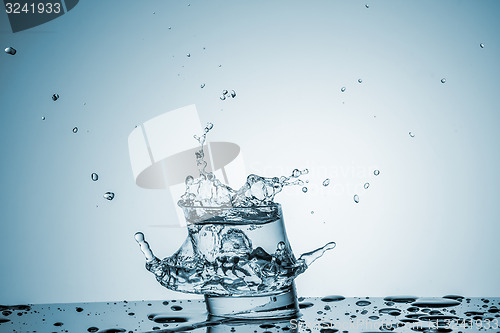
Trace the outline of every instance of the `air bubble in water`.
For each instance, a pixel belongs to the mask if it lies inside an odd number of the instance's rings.
[[[12,55],[15,55],[17,51],[12,47],[8,47],[4,49],[5,53]]]
[[[205,83],[204,83],[199,86],[202,88],[206,87],[205,86]]]
[[[73,133],[77,133],[78,132],[78,128],[76,127],[75,127],[72,129]]]
[[[370,185],[368,182],[364,184],[364,189],[368,189]]]
[[[415,135],[413,132],[409,132],[409,136],[412,137],[416,136]]]
[[[342,87],[341,90],[341,92],[345,92],[346,88],[347,87]]]
[[[55,101],[57,101],[59,99],[59,95],[57,94],[53,94],[52,96],[52,100]]]
[[[308,190],[308,188],[307,187],[303,187],[302,190],[305,194]]]
[[[98,174],[96,173],[92,173],[91,176],[92,181],[97,181],[98,179]]]
[[[362,79],[360,78],[356,81],[358,81],[358,83],[362,83]]]
[[[380,172],[377,168],[377,170],[374,170],[374,175],[377,176],[381,173]]]
[[[327,186],[330,184],[330,179],[328,178],[324,180],[322,184],[322,185],[326,187]]]
[[[105,199],[110,200],[110,201],[114,199],[115,194],[112,192],[106,192],[103,196]]]
[[[485,44],[484,46],[484,43],[480,43],[480,47],[483,48],[484,48]]]
[[[441,80],[441,84],[442,82],[443,84],[446,82],[446,78],[442,78]]]
[[[359,197],[356,193],[353,198],[355,203],[359,203]]]

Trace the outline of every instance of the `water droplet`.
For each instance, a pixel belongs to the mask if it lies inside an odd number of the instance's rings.
[[[480,43],[480,47],[483,48],[484,48],[485,44],[484,46],[484,43]]]
[[[228,94],[228,90],[223,90],[223,95],[227,95]]]
[[[12,47],[8,47],[4,49],[5,53],[12,55],[15,55],[17,51]]]
[[[442,82],[443,84],[446,82],[446,78],[442,78],[441,80],[441,84]]]
[[[413,296],[387,296],[389,297],[385,297],[384,300],[387,301],[398,303],[411,303],[416,301],[417,299],[417,297]]]
[[[311,214],[314,214],[316,212],[312,211],[311,210]]]
[[[96,327],[90,327],[86,330],[89,332],[94,333],[98,331],[100,329]]]
[[[364,189],[368,189],[370,185],[368,182],[364,184]]]
[[[235,90],[232,90],[231,92],[231,96],[232,98],[236,97],[236,93]]]
[[[63,323],[61,322],[57,322],[52,325],[56,326],[60,327],[58,326],[63,326]]]
[[[409,134],[409,136],[413,138],[415,135],[414,133],[410,131]]]
[[[78,132],[78,128],[76,127],[75,127],[72,129],[73,133],[77,133]]]
[[[299,303],[299,308],[302,309],[308,308],[314,306],[314,304],[310,302],[305,302],[303,303]]]
[[[307,187],[303,187],[302,190],[305,194],[308,190],[308,188]]]
[[[172,307],[171,305],[171,309],[174,311],[179,311],[183,309],[182,307],[177,305],[173,305]]]
[[[374,175],[377,176],[381,173],[380,172],[379,170],[374,170]]]
[[[52,96],[52,100],[55,101],[57,101],[58,100],[60,96],[57,94],[53,94]]]
[[[345,298],[344,296],[336,295],[330,295],[322,298],[320,299],[324,302],[335,302],[345,300]]]
[[[220,68],[223,66],[221,65],[217,66]]]
[[[190,53],[187,53],[187,57],[190,57],[191,56]]]
[[[330,184],[330,179],[328,178],[324,180],[322,184],[322,185],[326,187],[327,186]]]
[[[171,30],[171,27],[168,27],[169,30]]]
[[[359,197],[356,193],[353,198],[353,199],[355,203],[359,203]]]
[[[369,8],[369,4],[365,4],[365,7],[368,8]]]
[[[204,83],[199,86],[202,88],[206,87],[205,86],[205,83]]]
[[[113,192],[106,192],[103,196],[105,199],[109,200],[113,200],[115,195]]]
[[[361,301],[357,301],[356,304],[356,305],[364,307],[365,306],[367,306],[371,304],[371,302],[369,301],[363,300],[359,300]]]
[[[358,83],[362,83],[362,79],[360,78],[356,81],[358,81]]]
[[[416,306],[420,308],[434,308],[449,307],[456,306],[462,304],[458,301],[449,299],[439,298],[432,298],[430,299],[420,299],[412,304],[412,306]]]
[[[44,120],[46,119],[45,116],[42,116],[41,119]]]
[[[76,310],[78,312],[82,312],[84,309],[80,307],[76,307],[75,311]]]
[[[225,100],[226,98],[223,94],[221,97],[220,95],[220,100]]]
[[[92,173],[91,176],[92,181],[97,181],[98,179],[98,174],[96,173]]]
[[[341,92],[345,92],[346,88],[347,87],[342,87],[341,90]]]

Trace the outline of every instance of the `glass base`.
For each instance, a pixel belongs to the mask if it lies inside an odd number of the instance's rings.
[[[261,319],[278,318],[288,318],[296,316],[299,312],[296,294],[296,290],[293,284],[290,289],[273,294],[245,296],[213,296],[205,295],[205,301],[208,313],[212,316],[241,319],[253,319],[257,320]]]

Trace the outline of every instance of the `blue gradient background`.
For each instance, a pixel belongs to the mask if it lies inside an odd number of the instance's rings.
[[[72,11],[47,24],[15,34],[11,33],[5,13],[1,13],[0,37],[2,49],[11,45],[19,51],[15,56],[0,54],[1,86],[0,136],[1,176],[1,304],[186,298],[194,296],[164,290],[144,268],[144,260],[132,235],[138,230],[143,231],[159,258],[174,253],[186,237],[184,229],[151,227],[176,224],[174,208],[169,192],[140,189],[133,182],[126,139],[135,126],[163,112],[196,103],[202,121],[215,123],[210,140],[235,142],[241,146],[248,172],[269,176],[288,174],[293,168],[310,168],[309,191],[305,194],[298,188],[288,188],[278,198],[283,205],[288,235],[296,256],[334,239],[338,245],[296,280],[299,295],[385,296],[390,294],[500,296],[499,238],[499,153],[500,1],[151,1],[81,1]],[[223,89],[235,89],[238,97],[224,101],[218,99]],[[114,201],[107,201],[101,196],[108,190],[116,193]],[[333,180],[328,188],[320,185],[327,176]],[[98,172],[100,181],[91,182],[90,173]],[[50,98],[54,92],[62,97],[55,103]],[[361,197],[358,205],[353,202],[355,192]],[[381,172],[377,178],[372,173],[377,167]],[[364,182],[371,182],[368,190],[363,189]]]

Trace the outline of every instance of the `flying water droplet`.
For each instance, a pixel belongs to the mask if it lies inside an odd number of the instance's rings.
[[[381,173],[380,172],[379,170],[374,170],[374,175],[377,176]]]
[[[483,48],[484,48],[485,44],[484,43],[480,43],[480,47]]]
[[[223,92],[222,92],[224,96],[228,94],[228,90],[223,90]]]
[[[368,182],[364,184],[364,189],[368,189],[370,185]]]
[[[191,56],[190,53],[187,53],[187,57],[190,57]]]
[[[97,181],[98,179],[98,174],[96,173],[92,173],[91,176],[92,181]]]
[[[76,127],[75,126],[72,130],[73,133],[77,133],[78,132],[78,128]]]
[[[311,210],[311,214],[314,214],[316,212],[312,211]]]
[[[410,131],[409,134],[409,136],[413,138],[415,135],[414,133]]]
[[[359,203],[359,197],[356,193],[353,198],[353,199],[355,203]]]
[[[346,91],[346,87],[342,87],[341,90],[341,92],[345,92]]]
[[[365,4],[365,7],[368,8],[369,8],[369,4]]]
[[[110,200],[110,201],[114,199],[115,194],[112,192],[106,192],[103,196],[105,199]]]
[[[305,194],[308,190],[308,188],[307,187],[303,187],[302,190]]]
[[[443,84],[446,82],[446,78],[442,78],[441,80],[441,84],[442,82]]]
[[[220,95],[220,100],[225,100],[226,98],[223,94],[221,97]]]
[[[12,55],[15,55],[17,51],[12,47],[8,47],[4,49],[5,53]]]
[[[205,86],[205,83],[204,83],[199,86],[202,88],[206,87]]]
[[[42,116],[41,119],[44,120],[46,119],[45,116]]]
[[[328,178],[324,180],[322,184],[322,185],[326,187],[327,186],[330,184],[330,179]]]
[[[59,99],[59,95],[57,94],[53,94],[52,96],[52,100],[55,101],[57,101]]]
[[[360,78],[356,81],[358,81],[358,83],[362,83],[362,79]]]
[[[231,95],[232,98],[236,97],[236,93],[235,90],[232,90],[230,95]]]

